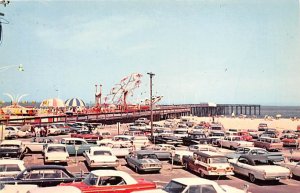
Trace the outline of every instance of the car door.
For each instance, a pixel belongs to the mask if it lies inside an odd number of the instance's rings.
[[[247,177],[248,173],[247,165],[249,165],[248,160],[245,158],[239,158],[236,163],[236,166],[234,167],[234,171],[237,173],[244,175],[246,175]]]

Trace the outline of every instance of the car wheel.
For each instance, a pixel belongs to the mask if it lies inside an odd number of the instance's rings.
[[[234,149],[233,146],[230,146],[230,149],[233,150]]]
[[[184,165],[184,167],[186,170],[190,170],[188,168],[188,164],[187,161]]]
[[[249,174],[249,178],[252,183],[254,183],[256,180],[255,176],[253,174]]]
[[[25,148],[24,152],[22,153],[27,154],[31,151],[30,150],[29,148]]]
[[[205,178],[206,176],[201,169],[200,171],[199,169],[199,173],[201,178]]]

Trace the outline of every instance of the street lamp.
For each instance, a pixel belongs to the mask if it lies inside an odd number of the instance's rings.
[[[150,112],[151,110],[150,120],[151,134],[151,138],[153,138],[153,107],[152,92],[152,77],[156,75],[155,74],[151,72],[148,72],[150,73],[146,73],[150,76]]]

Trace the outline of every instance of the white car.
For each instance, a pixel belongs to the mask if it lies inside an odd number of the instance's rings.
[[[185,193],[202,193],[233,193],[245,193],[246,191],[229,186],[225,185],[219,185],[214,181],[195,177],[197,178],[177,178],[173,179],[162,189],[149,190],[141,191],[135,191],[131,193]]]
[[[98,147],[100,145],[115,144],[129,145],[128,146],[130,145],[132,140],[133,140],[133,136],[125,135],[117,135],[115,136],[111,139],[106,139],[98,140],[97,143]]]
[[[207,151],[218,152],[218,149],[215,147],[209,145],[203,144],[200,144],[196,145],[190,145],[188,148],[188,150],[192,152],[201,151]]]
[[[249,177],[250,181],[253,183],[257,181],[258,180],[269,180],[278,181],[281,179],[286,179],[290,177],[291,173],[289,169],[278,165],[274,165],[274,163],[270,160],[269,160],[267,156],[263,155],[242,155],[236,160],[234,159],[229,161],[234,168],[234,173],[236,173]]]
[[[285,167],[289,169],[290,169],[291,173],[291,177],[300,177],[300,162],[285,162],[287,163],[282,163],[281,166]]]
[[[25,169],[24,162],[25,161],[20,160],[4,159],[2,160],[0,160],[0,178],[7,177],[14,177],[18,174]]]
[[[9,126],[10,127],[5,127],[4,132],[4,137],[7,139],[17,138],[17,132],[13,128]]]
[[[21,185],[15,184],[12,185],[8,184],[0,184],[0,193],[27,193],[31,192],[29,191],[38,187],[37,185],[27,184],[19,184]],[[58,193],[57,191],[56,193]]]
[[[192,156],[193,154],[193,152],[184,150],[175,150],[173,158],[174,163],[176,163],[180,165],[183,165],[183,156]]]
[[[62,163],[66,164],[69,158],[69,155],[66,149],[65,145],[61,144],[47,144],[44,150],[44,163]]]
[[[129,155],[129,154],[131,150],[131,149],[128,145],[116,144],[108,144],[108,147],[112,148],[111,149],[112,154],[116,156],[117,157],[124,157],[128,155]]]
[[[33,140],[29,142],[28,141],[24,141],[23,144],[25,149],[25,153],[38,152],[43,152],[44,148],[44,147],[46,144],[50,144],[54,142],[54,138],[48,137],[36,137],[31,139]]]
[[[23,131],[22,132],[21,127],[17,126],[8,126],[5,128],[9,128],[10,131],[15,131],[12,133],[15,133],[18,138],[23,138],[30,137],[32,136],[30,132],[28,131]]]
[[[59,128],[55,125],[51,125],[49,126],[47,132],[48,130],[48,135],[60,135],[61,133],[61,129]]]
[[[52,192],[59,193],[81,193],[83,192],[79,189],[73,186],[55,186],[53,187],[43,187],[33,188],[31,189],[27,192],[25,193],[54,193]]]
[[[225,136],[224,139],[218,139],[217,142],[219,146],[228,148],[232,149],[236,149],[240,147],[254,147],[254,143],[253,142],[243,141],[241,137],[239,136]]]
[[[178,128],[173,131],[174,135],[175,136],[180,138],[187,137],[188,137],[188,129],[186,128]]]
[[[113,167],[115,168],[119,166],[119,162],[118,158],[114,155],[112,153],[111,149],[112,148],[100,146],[102,147],[90,147],[90,150],[84,152],[83,155],[86,159],[86,161],[88,165],[88,167],[92,168],[107,167]]]

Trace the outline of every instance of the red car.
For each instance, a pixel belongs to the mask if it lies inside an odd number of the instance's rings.
[[[242,140],[247,141],[252,141],[253,137],[248,133],[250,132],[242,131],[240,132],[238,132],[238,136],[241,136]]]
[[[95,141],[100,140],[104,138],[100,135],[91,133],[89,131],[85,131],[85,130],[83,131],[79,131],[76,133],[72,133],[71,136],[73,138],[82,138],[86,140],[88,142],[97,142]]]
[[[292,134],[286,134],[284,135],[280,138],[282,143],[283,143],[283,146],[294,146],[298,147],[299,143],[300,140],[298,135]]]
[[[63,183],[59,185],[62,186],[72,186],[76,187],[82,191],[84,193],[130,193],[134,191],[147,190],[155,189],[156,188],[156,184],[155,183],[146,181],[142,179],[140,180],[136,180],[133,178],[128,174],[126,172],[113,170],[94,170],[90,172],[90,174],[81,182]]]

